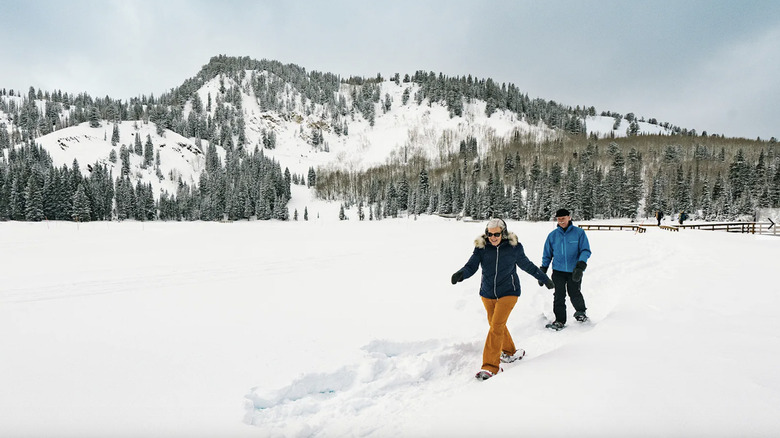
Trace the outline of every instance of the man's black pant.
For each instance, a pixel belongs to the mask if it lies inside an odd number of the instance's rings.
[[[555,285],[553,307],[553,311],[555,316],[555,320],[565,324],[567,320],[566,307],[566,299],[567,291],[573,307],[577,311],[586,311],[584,299],[580,289],[582,283],[572,281],[572,273],[553,270],[552,279]]]

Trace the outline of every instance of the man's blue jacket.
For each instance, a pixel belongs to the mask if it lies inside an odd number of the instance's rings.
[[[559,226],[549,234],[544,245],[542,264],[543,269],[549,266],[551,261],[553,270],[564,272],[572,272],[578,261],[586,262],[591,255],[589,242],[585,233],[581,228],[574,226],[570,221],[569,224],[565,229]]]

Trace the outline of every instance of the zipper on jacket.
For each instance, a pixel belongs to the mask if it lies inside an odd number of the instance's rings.
[[[499,248],[500,247],[496,246],[497,255],[496,256],[496,264],[494,278],[494,295],[498,300],[497,291],[497,278],[499,263]]]
[[[567,248],[566,237],[565,234],[562,243],[563,250],[564,256],[564,262],[566,271],[569,272],[568,259],[568,253]]]

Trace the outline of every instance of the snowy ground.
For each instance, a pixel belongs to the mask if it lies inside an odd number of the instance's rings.
[[[528,352],[526,358],[487,382],[476,382],[487,324],[478,294],[478,275],[453,287],[448,277],[465,263],[484,224],[432,218],[339,222],[330,214],[307,222],[164,223],[0,223],[0,437],[398,436],[670,436],[778,436],[780,396],[777,272],[780,238],[688,230],[674,233],[652,228],[645,235],[626,231],[588,231],[593,253],[582,285],[592,321],[584,326],[572,321],[562,332],[548,332],[543,325],[551,316],[551,292],[521,271],[523,293],[508,323],[517,344]],[[510,223],[533,262],[541,261],[542,242],[554,223]]]

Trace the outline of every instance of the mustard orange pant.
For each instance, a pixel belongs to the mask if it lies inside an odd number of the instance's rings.
[[[486,340],[483,352],[483,362],[482,369],[497,373],[500,365],[500,355],[502,351],[510,355],[515,353],[516,349],[515,345],[506,325],[510,314],[518,299],[518,296],[507,296],[496,299],[489,299],[482,297],[482,301],[487,313],[488,320],[490,327]]]

